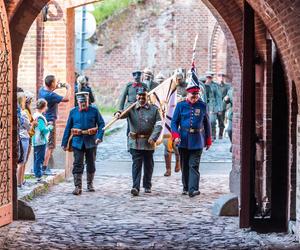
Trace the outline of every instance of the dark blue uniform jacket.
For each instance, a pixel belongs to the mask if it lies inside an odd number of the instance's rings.
[[[184,148],[192,150],[203,149],[206,145],[211,145],[211,129],[207,107],[205,103],[199,100],[195,104],[191,104],[189,101],[185,100],[186,101],[179,102],[176,107],[172,118],[171,125],[172,135],[173,139],[178,138],[182,139],[179,145],[180,148]]]
[[[79,107],[74,107],[70,112],[66,127],[64,133],[62,141],[62,147],[67,147],[68,140],[71,134],[71,128],[75,128],[83,130],[89,130],[87,129],[98,127],[98,131],[96,135],[86,135],[74,136],[72,140],[72,147],[78,149],[82,149],[83,145],[87,148],[92,148],[97,146],[95,143],[96,139],[103,139],[104,130],[102,130],[105,125],[104,121],[100,113],[97,108],[93,106],[89,106],[87,110],[83,111],[79,111]]]

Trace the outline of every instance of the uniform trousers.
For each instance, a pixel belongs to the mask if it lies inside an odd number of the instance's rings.
[[[85,160],[87,168],[87,173],[92,174],[96,172],[95,163],[96,157],[97,147],[89,148],[85,148],[85,146],[83,146],[82,149],[73,148],[74,161],[73,164],[73,169],[72,173],[75,174],[83,174],[84,170],[84,157],[85,159]]]
[[[224,120],[225,122],[225,111],[221,111],[217,113],[218,124],[220,129],[224,129],[225,127]]]
[[[210,110],[209,115],[211,126],[213,139],[215,139],[216,135],[216,130],[217,116],[217,112],[213,112],[211,111]]]
[[[154,163],[153,156],[154,150],[142,150],[132,149],[131,147],[130,151],[132,158],[133,163],[132,166],[132,171],[133,185],[132,187],[138,189],[136,190],[140,190],[141,175],[142,171],[142,167],[144,164],[144,168],[143,187],[146,189],[151,189],[152,185],[152,181],[151,183],[153,172],[154,167]]]
[[[183,190],[192,193],[199,190],[200,173],[199,170],[200,161],[203,149],[195,150],[191,150],[184,148],[179,148],[180,158],[182,173],[182,178]]]

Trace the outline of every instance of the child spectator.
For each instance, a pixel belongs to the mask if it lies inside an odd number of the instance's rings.
[[[42,167],[44,160],[45,156],[46,146],[48,142],[49,137],[49,133],[53,130],[53,125],[48,125],[48,123],[43,113],[45,113],[47,109],[47,102],[46,100],[41,98],[37,100],[36,107],[36,111],[33,116],[33,118],[37,123],[34,130],[34,134],[32,138],[32,143],[34,150],[34,173],[36,178],[39,183],[43,174],[42,171]]]
[[[18,187],[22,187],[22,185],[24,182],[24,177],[26,160],[29,146],[29,142],[30,138],[29,133],[28,133],[31,128],[31,125],[28,117],[25,111],[24,112],[25,107],[26,97],[24,92],[19,92],[17,95],[18,106],[19,110],[19,118],[22,122],[19,123],[19,128],[18,132],[19,140],[19,145],[21,154],[19,158],[17,172],[17,183]]]

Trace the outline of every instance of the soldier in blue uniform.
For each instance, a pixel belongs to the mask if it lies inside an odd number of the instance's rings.
[[[189,194],[190,198],[200,194],[199,187],[200,176],[199,169],[201,155],[204,147],[207,151],[212,143],[210,122],[206,104],[200,99],[200,86],[193,83],[190,78],[187,88],[187,96],[186,100],[179,103],[177,105],[171,122],[172,136],[179,148],[181,163],[182,174],[183,192],[184,195]]]
[[[84,157],[87,167],[87,190],[90,192],[94,192],[93,182],[95,171],[95,165],[97,145],[102,142],[104,130],[103,132],[103,128],[105,125],[103,118],[95,106],[89,106],[88,98],[89,94],[88,92],[80,92],[76,94],[77,96],[78,106],[73,108],[70,112],[69,116],[62,140],[62,148],[66,151],[71,144],[74,156],[73,169],[74,182],[75,188],[73,192],[74,195],[80,195],[82,192],[82,177],[84,169]]]

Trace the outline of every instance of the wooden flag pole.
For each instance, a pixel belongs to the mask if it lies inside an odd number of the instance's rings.
[[[193,49],[192,62],[192,66],[194,64],[195,60],[196,50],[198,38],[198,33],[195,38]]]
[[[104,130],[105,130],[112,126],[112,124],[113,124],[133,108],[137,103],[137,100],[136,102],[127,107],[124,111],[122,111],[119,118],[114,117],[103,129]],[[160,85],[158,85],[158,86],[149,92],[148,91],[147,96],[150,96],[151,95],[160,88]],[[161,84],[161,85],[165,83],[167,81],[171,81],[171,84],[174,85],[172,79],[173,81],[173,76],[171,76],[171,77],[167,79],[162,83]],[[173,85],[172,87],[174,87]]]

